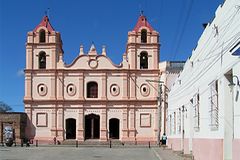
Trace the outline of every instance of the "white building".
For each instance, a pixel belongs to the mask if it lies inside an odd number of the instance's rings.
[[[159,127],[161,128],[160,131],[162,137],[163,133],[166,133],[166,127],[167,129],[166,122],[167,117],[168,99],[168,93],[170,92],[171,88],[171,87],[175,82],[179,75],[182,70],[185,63],[184,61],[163,61],[165,62],[160,62],[159,64],[161,88],[161,107],[160,105],[161,114],[159,118],[160,118],[161,125]]]
[[[240,42],[240,1],[236,0],[226,0],[223,5],[220,5],[216,11],[214,20],[207,25],[203,33],[198,42],[197,47],[193,50],[192,55],[187,61],[182,72],[172,87],[168,97],[169,104],[168,109],[167,125],[168,127],[167,133],[168,137],[168,146],[175,150],[183,151],[186,155],[192,153],[195,160],[216,160],[229,159],[240,160],[240,98],[239,94],[240,90],[239,82],[240,76],[240,57],[234,55],[239,50]],[[234,83],[236,85],[230,85]]]

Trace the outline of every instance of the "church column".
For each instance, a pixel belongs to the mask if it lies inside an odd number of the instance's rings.
[[[78,111],[78,132],[77,137],[78,141],[84,141],[84,109],[82,107],[84,106],[81,105],[79,110]]]
[[[105,83],[107,83],[106,79],[107,81],[106,74],[107,73],[103,73],[102,76],[102,85],[101,83],[102,88],[101,99],[106,100],[107,98],[106,92],[107,88],[107,84]]]
[[[25,113],[26,113],[28,117],[27,122],[26,132],[26,136],[30,138],[34,138],[34,134],[33,131],[34,133],[33,125],[37,126],[35,125],[37,124],[32,124],[35,122],[32,122],[32,108],[30,104],[25,104]]]
[[[24,100],[31,100],[32,98],[32,80],[31,73],[27,73],[26,71],[25,76],[25,95]]]
[[[63,123],[64,125],[63,121],[64,117],[64,112],[63,105],[58,105],[57,120],[57,140],[63,140],[64,138],[64,130]]]
[[[53,57],[49,60],[51,61],[50,64],[51,62],[51,67],[49,68],[54,69],[56,68],[56,55],[57,53],[55,45],[53,48],[52,46],[51,52],[51,56],[49,57]]]
[[[55,74],[52,74],[51,77],[51,83],[50,94],[51,92],[50,98],[51,100],[55,100],[56,98],[56,85],[55,87],[56,84],[55,79],[56,81],[56,77]]]
[[[135,141],[136,134],[136,130],[135,125],[136,124],[135,119],[136,119],[135,114],[135,110],[134,105],[130,105],[129,114],[130,121],[129,125],[130,123],[129,134],[129,140],[131,141]]]
[[[129,74],[125,73],[123,75],[123,92],[122,99],[124,100],[128,99],[128,75]]]
[[[128,53],[129,57],[129,61],[130,69],[136,69],[137,67],[137,59],[135,46],[131,46],[133,45],[129,46],[128,51],[129,49],[129,55]]]
[[[26,69],[33,69],[33,57],[32,59],[33,55],[32,57],[33,53],[32,46],[28,46],[30,45],[26,46]]]
[[[147,43],[151,43],[151,35],[148,31],[147,36]]]
[[[159,51],[159,49],[157,48],[153,50],[153,52],[152,57],[150,57],[152,60],[153,64],[151,65],[153,65],[151,69],[158,69],[159,68],[158,64],[159,66],[159,59],[158,61],[159,57],[159,53],[158,55]]]
[[[64,97],[63,93],[65,93],[63,91],[64,87],[63,89],[64,84],[63,86],[64,81],[63,74],[64,73],[60,72],[58,73],[57,84],[57,91],[58,89],[57,98],[59,100],[63,100],[64,98],[62,97]]]
[[[122,127],[123,125],[122,132],[122,140],[124,141],[128,139],[128,112],[127,105],[125,105],[123,110],[122,117],[122,124],[123,122]]]
[[[51,127],[51,135],[52,137],[56,137],[57,136],[57,132],[55,131],[57,131],[56,126],[57,128],[56,122],[57,124],[57,117],[56,106],[54,105],[52,105],[52,109],[53,107],[52,111],[51,115],[52,113],[51,118],[52,122]]]
[[[107,141],[107,135],[108,137],[107,132],[107,110],[105,109],[103,109],[101,110],[100,123],[101,121],[100,126],[100,140],[103,141]],[[102,107],[106,108],[106,106],[104,106]]]
[[[136,100],[134,99],[136,99],[136,77],[135,73],[134,73],[130,75],[130,99]]]
[[[83,100],[84,98],[84,74],[82,73],[80,73],[79,78],[79,100]]]

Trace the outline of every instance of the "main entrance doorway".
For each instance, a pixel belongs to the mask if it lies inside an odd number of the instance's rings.
[[[115,139],[119,139],[119,119],[115,118],[113,118],[109,120],[109,138]]]
[[[91,115],[86,115],[85,118],[85,139],[99,139],[100,135],[100,116],[93,114],[89,114]]]
[[[76,139],[76,120],[72,118],[68,118],[70,119],[66,119],[66,139]]]

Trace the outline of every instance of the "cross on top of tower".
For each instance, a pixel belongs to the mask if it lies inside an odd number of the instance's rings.
[[[42,27],[46,27],[49,32],[55,31],[54,30],[54,29],[50,23],[49,19],[47,15],[45,15],[41,21],[34,30],[35,33],[38,29],[38,28]]]
[[[141,15],[139,17],[136,25],[133,30],[137,32],[138,32],[139,29],[144,26],[145,27],[146,27],[151,31],[153,31],[154,30],[150,24],[148,23],[147,18],[143,15],[143,11],[141,11]]]

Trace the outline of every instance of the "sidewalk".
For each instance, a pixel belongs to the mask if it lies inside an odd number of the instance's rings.
[[[155,154],[159,159],[160,160],[192,160],[191,156],[189,155],[184,155],[179,152],[172,151],[171,149],[161,147],[159,148],[153,148],[153,150]]]

